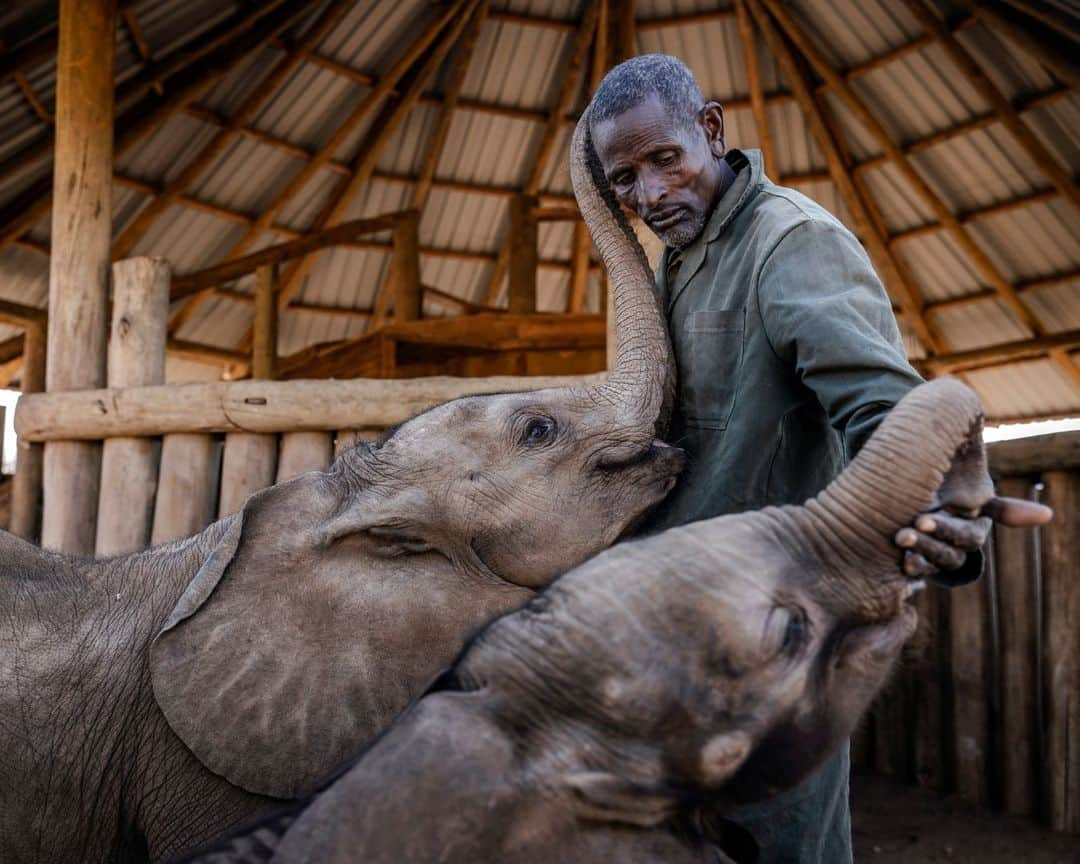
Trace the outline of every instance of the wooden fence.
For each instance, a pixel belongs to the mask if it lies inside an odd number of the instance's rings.
[[[1057,831],[1080,832],[1080,432],[991,444],[990,459],[999,494],[1038,500],[1055,508],[1055,519],[1043,529],[996,528],[986,550],[987,565],[983,580],[950,591],[932,586],[919,597],[921,624],[894,682],[880,697],[852,743],[856,768],[873,770],[1016,815],[1035,816]]]

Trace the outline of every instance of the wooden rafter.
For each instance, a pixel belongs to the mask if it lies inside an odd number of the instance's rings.
[[[1068,352],[1080,348],[1080,330],[1075,329],[1031,339],[1018,340],[975,349],[945,354],[919,362],[924,369],[935,374],[941,374],[981,368],[1029,359],[1061,352],[1068,356]]]
[[[828,82],[857,120],[865,127],[922,200],[929,206],[940,222],[1020,322],[1037,336],[1045,334],[1045,329],[1028,307],[1024,304],[1014,286],[1008,281],[986,253],[963,227],[956,216],[921,175],[884,127],[870,112],[860,98],[828,61],[792,17],[785,5],[775,0],[759,0],[767,7],[776,21],[821,77]],[[1080,371],[1067,356],[1057,352],[1053,357],[1076,387],[1080,391]]]
[[[22,92],[25,99],[30,105],[32,109],[47,126],[51,126],[54,122],[52,114],[48,110],[32,85],[24,73],[20,70],[14,74],[14,79]]]
[[[967,0],[968,6],[972,8],[976,16],[1029,54],[1060,79],[1074,88],[1080,87],[1080,61],[1077,57],[1076,41],[1068,39],[1040,22],[999,3],[991,4],[981,0]]]
[[[766,173],[773,178],[780,176],[768,123],[754,28],[744,0],[735,0],[735,7],[746,68],[752,109]]]
[[[564,68],[554,104],[549,113],[536,155],[530,169],[528,178],[520,191],[527,195],[536,195],[553,152],[564,116],[577,89],[579,76],[584,66],[599,14],[598,0],[588,0],[585,10],[571,46],[570,59]],[[501,245],[484,297],[484,305],[492,306],[496,304],[509,261],[510,238],[506,238]]]
[[[170,80],[168,95],[162,100],[152,93],[152,103],[135,102],[116,123],[114,152],[118,157],[156,130],[174,114],[196,99],[260,45],[294,23],[307,11],[312,0],[274,0],[253,12],[249,10],[243,18],[238,18],[227,32],[231,36],[210,55],[199,53],[200,60],[181,67],[174,80]],[[6,205],[0,216],[0,248],[10,244],[41,218],[48,210],[51,203],[52,177],[46,174]],[[133,78],[132,90],[138,89],[139,85]],[[118,89],[117,100],[118,106],[122,97]],[[12,160],[2,170],[7,170]]]
[[[1000,121],[1011,133],[1027,156],[1047,177],[1060,194],[1075,207],[1080,208],[1080,188],[1026,124],[1022,121],[1010,102],[993,83],[975,59],[949,31],[939,18],[925,5],[924,0],[904,0],[905,5],[922,26],[939,42],[970,84],[991,106]]]
[[[179,174],[161,189],[113,243],[113,259],[125,257],[170,205],[214,162],[242,128],[246,127],[264,104],[275,95],[279,88],[302,61],[300,50],[312,47],[336,24],[352,4],[351,0],[338,0],[327,7],[294,50],[287,50],[222,128],[184,167]]]
[[[796,96],[810,129],[826,158],[832,178],[855,223],[856,227],[892,295],[896,297],[907,319],[925,348],[933,353],[940,347],[922,315],[922,299],[906,270],[889,248],[878,221],[873,218],[867,203],[850,174],[838,141],[816,102],[811,84],[799,66],[797,59],[757,0],[750,0],[750,9],[770,49],[779,62]]]
[[[489,11],[489,0],[482,0],[474,12],[472,21],[458,39],[458,46],[440,110],[438,122],[428,142],[425,156],[412,193],[410,207],[422,213],[435,182],[435,172],[443,151],[460,95],[479,35]],[[392,287],[388,277],[378,286],[374,301],[375,316],[372,326],[377,327],[383,324],[387,314]]]
[[[450,23],[442,37],[431,45],[425,54],[417,58],[416,65],[403,76],[404,87],[401,94],[385,104],[367,132],[347,177],[342,177],[326,205],[313,222],[311,230],[319,230],[340,222],[361,191],[370,181],[378,159],[415,104],[426,82],[432,78],[475,14],[479,0],[469,0],[461,5],[457,20]],[[287,306],[298,291],[303,280],[315,262],[315,255],[307,255],[295,261],[284,275],[278,299],[279,307]]]

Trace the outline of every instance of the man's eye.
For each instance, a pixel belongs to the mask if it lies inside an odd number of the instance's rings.
[[[624,187],[629,186],[632,182],[633,178],[631,174],[627,172],[623,172],[615,175],[612,179],[612,185],[618,187]]]
[[[666,168],[673,166],[677,161],[676,156],[672,153],[664,153],[657,157],[655,161],[658,167]]]
[[[546,443],[554,438],[557,428],[555,422],[551,418],[535,417],[528,420],[523,430],[521,440],[525,446],[536,446]]]

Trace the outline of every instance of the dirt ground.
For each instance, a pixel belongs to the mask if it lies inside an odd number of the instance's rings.
[[[1080,864],[1080,836],[1053,834],[1034,822],[981,811],[964,802],[949,798],[943,799],[922,789],[900,786],[880,777],[856,776],[852,782],[851,797],[855,861],[863,864],[987,864]]]

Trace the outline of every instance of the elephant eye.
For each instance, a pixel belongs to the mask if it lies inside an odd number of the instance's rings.
[[[785,656],[792,657],[797,655],[807,640],[809,633],[809,625],[804,612],[800,609],[788,610],[789,616],[784,632],[781,649]]]
[[[521,442],[524,446],[533,447],[539,446],[547,443],[554,439],[557,429],[556,421],[546,417],[532,417],[525,423],[521,436]]]

